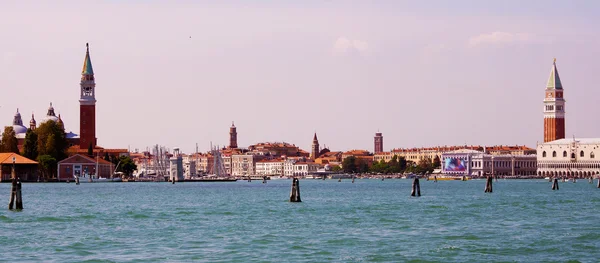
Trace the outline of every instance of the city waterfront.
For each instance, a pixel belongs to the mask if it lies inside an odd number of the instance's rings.
[[[2,249],[2,261],[37,261],[74,262],[103,260],[112,261],[161,262],[165,261],[244,262],[255,261],[274,262],[326,262],[490,262],[501,261],[540,262],[577,260],[581,262],[595,262],[600,240],[600,215],[596,212],[600,201],[600,189],[584,180],[573,183],[560,183],[560,191],[552,191],[550,183],[543,180],[495,180],[493,194],[484,194],[485,180],[457,181],[421,181],[421,198],[409,197],[411,180],[392,179],[388,180],[358,179],[353,183],[349,180],[300,180],[302,203],[288,203],[291,180],[280,180],[225,183],[179,183],[61,184],[27,183],[23,185],[24,211],[0,210],[0,245]],[[8,198],[10,184],[0,184],[0,193]]]

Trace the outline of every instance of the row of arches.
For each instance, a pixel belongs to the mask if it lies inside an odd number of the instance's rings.
[[[538,171],[538,175],[542,177],[571,177],[582,178],[586,178],[598,175],[600,174],[600,170],[598,171]]]
[[[585,153],[584,151],[580,151],[579,157],[585,157]],[[567,151],[563,151],[563,152],[562,156],[566,158],[568,155]],[[594,152],[590,152],[589,156],[593,159],[595,156]],[[557,152],[555,151],[552,152],[552,157],[557,157]],[[542,156],[543,157],[547,157],[547,155],[546,151],[543,151]],[[576,157],[575,153],[571,153],[571,157],[572,159],[576,158]]]

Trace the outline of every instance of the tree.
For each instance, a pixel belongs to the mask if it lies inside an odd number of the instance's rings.
[[[343,170],[339,165],[335,165],[337,166],[333,166],[332,169],[333,172],[339,172]]]
[[[118,166],[116,170],[124,173],[125,175],[130,176],[133,172],[133,171],[137,170],[137,166],[132,159],[128,156],[121,156],[118,163],[117,164]]]
[[[68,142],[65,135],[64,130],[56,122],[52,121],[46,121],[39,126],[36,130],[37,136],[38,155],[49,155],[57,161],[64,160],[67,156]]]
[[[18,141],[16,137],[16,135],[12,126],[7,126],[2,134],[2,138],[0,142],[0,148],[1,152],[8,152],[20,154],[18,147]]]
[[[361,159],[357,159],[357,165],[356,163],[357,171],[357,172],[362,173],[366,173],[370,170],[369,169],[368,163]]]
[[[434,157],[433,165],[434,169],[441,169],[441,162],[440,157],[436,155],[435,159]]]
[[[32,160],[36,160],[38,155],[38,149],[37,143],[38,137],[36,132],[30,129],[28,129],[26,133],[26,134],[23,146],[23,152],[22,154],[23,156]]]
[[[398,160],[398,165],[400,172],[404,172],[406,169],[408,164],[406,158],[404,157],[399,157]]]
[[[357,170],[356,161],[356,157],[354,156],[349,156],[342,161],[342,167],[344,172],[347,173],[355,173]]]
[[[88,147],[88,151],[87,153],[89,157],[93,158],[94,156],[93,151],[93,147],[91,142]]]
[[[40,169],[42,173],[42,177],[46,180],[52,178],[56,170],[57,164],[57,160],[51,156],[49,155],[39,155],[37,159]]]
[[[105,152],[103,160],[104,159],[106,161],[110,162],[110,157],[107,152]]]

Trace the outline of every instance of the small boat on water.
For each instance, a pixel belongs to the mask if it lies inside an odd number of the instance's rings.
[[[99,177],[95,175],[85,174],[84,174],[80,176],[74,176],[74,178],[75,182],[84,183],[93,183],[112,182],[122,182],[122,178],[121,177],[107,178]]]

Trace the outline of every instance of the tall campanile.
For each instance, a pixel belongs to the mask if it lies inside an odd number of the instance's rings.
[[[80,149],[87,149],[91,146],[94,147],[97,145],[97,141],[95,131],[95,106],[96,102],[95,95],[95,81],[93,69],[89,52],[89,46],[86,42],[86,54],[83,66],[80,87]]]
[[[544,142],[548,142],[565,138],[565,103],[562,84],[556,66],[556,59],[554,59],[553,65],[551,71],[550,77],[549,77],[545,91],[544,108]]]

